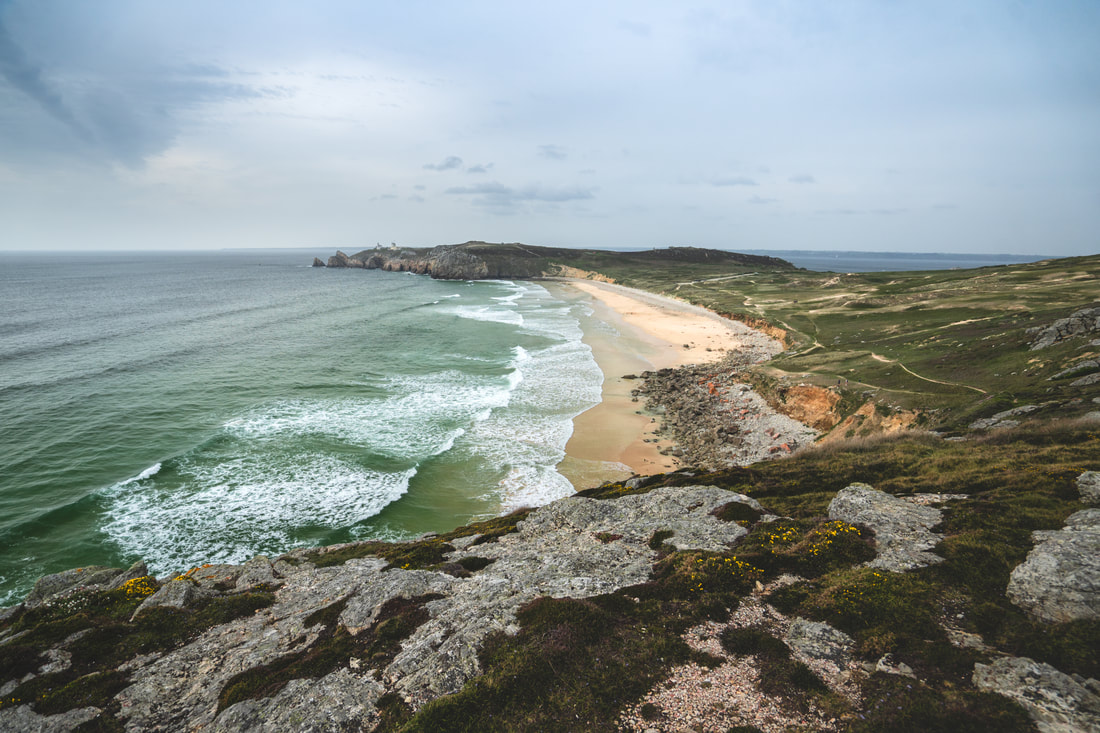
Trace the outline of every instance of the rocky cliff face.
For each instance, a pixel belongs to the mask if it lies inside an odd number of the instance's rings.
[[[396,272],[409,272],[428,275],[435,279],[465,280],[538,277],[548,273],[549,267],[541,257],[532,256],[528,257],[518,256],[512,251],[490,254],[476,253],[464,245],[446,245],[428,249],[385,249],[365,250],[352,256],[340,251],[330,258],[327,266],[374,269]]]
[[[591,279],[608,279],[591,270],[591,262],[615,262],[646,266],[661,267],[670,262],[697,262],[724,263],[741,268],[749,267],[790,269],[794,267],[783,260],[770,257],[688,247],[678,247],[640,252],[614,252],[533,246],[516,243],[498,244],[471,241],[462,244],[423,248],[378,247],[351,255],[339,251],[328,260],[327,266],[360,268],[426,274],[437,279],[523,279],[547,276],[580,277]],[[584,267],[574,266],[581,260],[588,264]]]

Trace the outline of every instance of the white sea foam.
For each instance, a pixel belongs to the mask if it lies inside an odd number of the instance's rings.
[[[523,333],[553,340],[552,344],[543,348],[514,350],[513,364],[523,377],[515,383],[506,409],[493,410],[487,418],[472,425],[462,441],[469,451],[489,464],[503,468],[505,473],[497,488],[497,497],[505,510],[518,506],[543,504],[573,493],[573,486],[554,468],[564,457],[564,448],[573,432],[572,418],[599,402],[603,376],[592,357],[591,349],[581,341],[582,331],[570,306],[553,300],[542,287],[526,287],[515,303],[524,318]]]
[[[159,462],[145,469],[135,476],[118,483],[119,486],[126,485],[142,481],[155,475],[161,470],[162,464]]]
[[[415,469],[387,473],[366,469],[332,455],[316,453],[285,456],[276,464],[270,455],[250,454],[215,462],[183,459],[177,469],[185,484],[168,492],[158,490],[153,479],[113,486],[103,529],[124,554],[141,556],[155,574],[179,570],[205,562],[242,562],[260,552],[282,552],[293,542],[296,528],[312,526],[336,529],[367,519],[404,494]]]
[[[376,515],[407,492],[419,465],[428,460],[475,461],[500,478],[499,484],[469,487],[471,495],[490,494],[505,510],[522,505],[542,504],[572,493],[572,486],[556,469],[572,431],[572,417],[599,402],[602,376],[582,338],[573,307],[554,300],[540,286],[493,285],[510,289],[491,306],[467,306],[505,313],[525,345],[515,344],[501,370],[485,369],[486,357],[458,355],[474,374],[457,369],[376,379],[369,384],[385,394],[375,397],[283,400],[259,406],[224,424],[220,438],[173,462],[172,470],[158,476],[159,464],[103,492],[108,504],[103,530],[125,554],[144,557],[156,573],[184,568],[203,562],[240,562],[259,552],[278,553],[301,541],[301,532],[346,528]]]

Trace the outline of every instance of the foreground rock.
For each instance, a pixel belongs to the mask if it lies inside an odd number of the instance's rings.
[[[1015,700],[1027,709],[1041,733],[1076,733],[1100,730],[1100,684],[1096,680],[1067,675],[1049,665],[1026,658],[1008,657],[997,659],[988,665],[976,664],[972,681],[979,689],[1000,694]]]
[[[188,609],[194,599],[278,583],[274,604],[239,619],[211,628],[180,648],[139,657],[123,665],[134,682],[116,695],[117,717],[132,730],[252,730],[257,731],[370,729],[377,720],[376,702],[386,693],[396,693],[414,709],[439,696],[459,691],[467,680],[481,672],[477,655],[486,637],[495,632],[515,633],[517,608],[540,596],[585,598],[648,580],[657,552],[651,541],[656,530],[672,533],[663,541],[679,549],[725,550],[748,531],[737,523],[721,521],[710,513],[732,501],[763,511],[752,498],[713,487],[668,488],[611,500],[569,497],[532,512],[513,533],[479,544],[476,537],[444,547],[446,561],[477,571],[454,574],[387,566],[387,561],[373,557],[353,558],[333,567],[318,567],[326,553],[346,552],[356,546],[327,547],[321,554],[298,551],[275,563],[260,557],[242,566],[214,565],[196,569],[167,584],[145,603]],[[319,675],[304,671],[265,699],[226,699],[226,690],[245,674],[265,676],[288,660],[321,654],[336,634],[350,639],[383,638],[402,622],[414,626],[390,655],[335,657],[339,662]],[[0,709],[0,730],[65,730],[94,716],[96,709],[71,711],[60,716],[40,716],[24,704]],[[66,578],[42,583],[34,602],[43,602],[46,586],[71,587]],[[2,688],[12,690],[19,681],[0,679]],[[114,570],[110,582],[127,572]]]
[[[1023,563],[1015,568],[1011,574],[1007,590],[1008,597],[1035,619],[1053,623],[1060,623],[1085,619],[1100,619],[1100,509],[1090,508],[1075,513],[1067,518],[1065,527],[1061,530],[1033,532],[1032,536],[1036,544]]]
[[[940,510],[899,499],[864,484],[856,483],[840,491],[829,505],[828,517],[854,524],[863,524],[874,530],[878,556],[866,565],[894,572],[902,572],[942,562],[943,558],[931,552],[941,538],[930,529],[940,522],[942,514]]]
[[[1076,483],[1080,494],[1080,498],[1083,503],[1094,505],[1100,504],[1100,471],[1086,471],[1079,476]]]

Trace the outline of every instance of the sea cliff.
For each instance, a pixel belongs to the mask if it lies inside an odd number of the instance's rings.
[[[341,250],[328,259],[326,267],[376,269],[429,275],[436,279],[524,279],[544,277],[586,277],[597,274],[584,265],[614,261],[626,264],[640,264],[664,262],[700,262],[751,267],[791,269],[791,264],[778,258],[688,247],[677,247],[639,252],[617,252],[546,247],[521,244],[494,244],[472,241],[467,243],[424,248],[375,247],[349,256]],[[314,266],[326,264],[315,258]]]

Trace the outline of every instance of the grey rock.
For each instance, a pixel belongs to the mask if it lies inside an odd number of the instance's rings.
[[[370,627],[377,619],[379,610],[385,602],[398,597],[409,598],[445,592],[456,581],[455,577],[446,574],[419,570],[406,570],[396,569],[385,573],[380,572],[387,562],[374,558],[357,561],[360,567],[372,570],[378,574],[375,579],[350,598],[340,616],[340,621],[353,636]]]
[[[242,566],[214,565],[167,583],[138,610],[166,606],[185,608],[199,596],[230,593],[276,576],[275,605],[208,630],[180,648],[131,660],[124,665],[134,682],[117,695],[118,715],[128,730],[369,730],[377,721],[376,701],[383,692],[395,692],[415,707],[439,696],[455,692],[481,671],[478,654],[486,638],[494,632],[517,633],[517,609],[540,596],[584,598],[648,580],[657,553],[648,544],[655,529],[671,530],[669,542],[681,549],[723,550],[748,532],[736,523],[721,522],[710,512],[734,500],[762,510],[754,499],[714,487],[696,486],[665,489],[604,501],[573,496],[533,511],[515,532],[481,545],[455,545],[447,560],[477,556],[495,561],[468,578],[421,570],[389,569],[385,560],[371,557],[349,560],[339,566],[319,568],[304,560],[306,551],[293,551],[274,563],[258,557]],[[403,641],[400,651],[384,669],[367,669],[359,659],[318,679],[294,679],[270,699],[242,701],[218,713],[218,695],[234,675],[310,649],[324,629],[308,619],[317,611],[344,602],[338,622],[352,633],[361,633],[377,621],[380,609],[389,599],[436,596],[423,605],[429,619]],[[0,710],[0,729],[21,730],[42,721],[32,711]],[[604,543],[597,536],[604,531],[622,535],[616,542]],[[68,588],[73,584],[66,578],[43,589]],[[63,663],[63,655],[42,658],[44,663]],[[123,571],[113,569],[102,577],[115,578]]]
[[[977,689],[996,693],[1013,699],[1027,710],[1041,733],[1075,733],[1100,730],[1100,696],[1096,692],[1100,687],[1096,680],[1085,680],[1069,676],[1049,665],[1026,658],[1005,657],[994,660],[990,665],[976,664],[972,679]]]
[[[66,670],[71,667],[71,663],[72,654],[66,649],[48,649],[44,654],[47,660],[38,670],[38,675],[50,674]]]
[[[1025,405],[997,413],[987,418],[983,418],[973,421],[969,426],[970,429],[982,429],[986,430],[991,429],[1017,427],[1020,421],[1011,419],[1012,418],[1027,415],[1040,409],[1039,405]]]
[[[916,679],[916,676],[911,667],[903,662],[894,662],[890,655],[888,654],[881,657],[874,666],[873,671],[886,674],[891,674]]]
[[[21,705],[16,707],[0,709],[0,730],[16,733],[65,733],[94,718],[102,712],[99,708],[91,707],[80,708],[54,715],[41,715],[33,711],[29,705]]]
[[[4,623],[9,619],[19,613],[26,607],[21,603],[14,606],[4,608],[0,608],[0,623]],[[0,632],[0,640],[6,635],[6,631],[4,632]]]
[[[137,562],[127,569],[92,566],[64,571],[60,573],[44,576],[38,580],[24,602],[26,608],[33,608],[85,590],[111,590],[120,587],[129,580],[148,575],[144,562]]]
[[[877,557],[864,565],[896,572],[902,572],[944,561],[941,557],[929,551],[938,544],[940,537],[930,529],[941,521],[941,510],[904,501],[864,484],[856,483],[840,491],[829,505],[828,518],[869,526],[875,533]]]
[[[316,641],[320,627],[306,627],[305,620],[312,613],[347,597],[375,579],[378,573],[376,564],[349,563],[342,567],[317,569],[293,575],[295,581],[276,591],[276,604],[250,616],[210,629],[187,645],[171,652],[143,668],[134,683],[116,696],[122,707],[119,716],[125,718],[128,728],[140,730],[192,730],[209,726],[216,717],[218,695],[226,682],[236,674],[271,662],[279,657],[304,651]]]
[[[197,584],[187,580],[174,580],[167,583],[146,599],[137,607],[131,617],[132,621],[153,608],[164,607],[179,609],[183,609],[190,605],[198,598],[206,595],[199,590]]]
[[[202,590],[213,592],[223,592],[234,589],[244,570],[244,566],[229,564],[209,564],[189,571],[186,576]]]
[[[1077,479],[1077,485],[1080,495],[1081,501],[1087,504],[1100,504],[1100,471],[1085,471]]]
[[[276,695],[268,699],[243,701],[227,708],[215,720],[212,730],[224,733],[283,733],[287,731],[339,733],[364,729],[366,723],[375,713],[375,704],[385,688],[368,675],[357,674],[345,667],[318,679],[304,679],[292,680]]]
[[[272,586],[279,584],[274,569],[270,559],[263,555],[259,555],[247,561],[242,567],[235,584],[235,591],[240,592],[249,590],[261,585]]]
[[[732,501],[741,501],[760,511],[760,505],[752,498],[713,487],[695,487],[664,489],[606,501],[577,497],[565,498],[536,510],[517,526],[519,531],[490,543],[451,553],[450,560],[473,555],[497,560],[472,577],[454,583],[447,597],[426,605],[432,619],[416,630],[384,674],[384,679],[416,706],[439,695],[456,693],[468,679],[481,672],[477,654],[484,639],[493,632],[514,632],[518,607],[540,596],[582,598],[606,593],[647,580],[657,553],[647,545],[655,529],[668,529],[674,533],[668,542],[681,549],[723,550],[748,532],[742,526],[717,520],[709,512]],[[596,536],[604,531],[622,535],[620,540],[604,544]]]
[[[742,345],[719,362],[643,373],[644,383],[633,391],[645,398],[648,411],[662,415],[662,431],[672,435],[687,465],[712,470],[744,465],[787,456],[800,447],[811,444],[819,435],[818,431],[776,411],[768,402],[741,382],[741,372],[749,365],[765,361],[783,349],[779,342],[738,322],[732,322]]]
[[[315,257],[312,264],[313,267],[325,267],[325,262],[319,258]]]
[[[1087,359],[1079,362],[1062,370],[1048,378],[1048,382],[1054,380],[1069,376],[1092,369],[1100,369],[1100,359]]]
[[[142,561],[137,561],[131,565],[128,569],[117,575],[109,582],[106,585],[105,590],[114,590],[122,587],[129,581],[138,578],[150,576],[146,564]]]
[[[1092,307],[1079,310],[1067,317],[1058,320],[1046,327],[1028,329],[1028,333],[1036,334],[1036,338],[1032,343],[1030,349],[1034,351],[1049,347],[1073,337],[1089,335],[1100,331],[1100,307]]]
[[[823,659],[831,661],[841,668],[845,667],[851,660],[855,643],[851,637],[826,623],[810,621],[802,618],[793,618],[783,640],[798,655],[812,659]]]
[[[1070,386],[1075,387],[1081,387],[1088,386],[1093,384],[1100,383],[1100,372],[1095,372],[1097,373],[1090,374],[1075,380],[1070,383]]]
[[[469,547],[478,539],[483,535],[480,534],[474,534],[457,538],[449,541],[449,544],[457,549],[464,550]]]
[[[1010,600],[1034,618],[1046,622],[1061,623],[1075,620],[1100,618],[1100,508],[1091,508],[1077,512],[1066,519],[1066,527],[1060,530],[1033,532],[1032,537],[1036,544],[1023,563],[1012,571],[1006,593]]]

